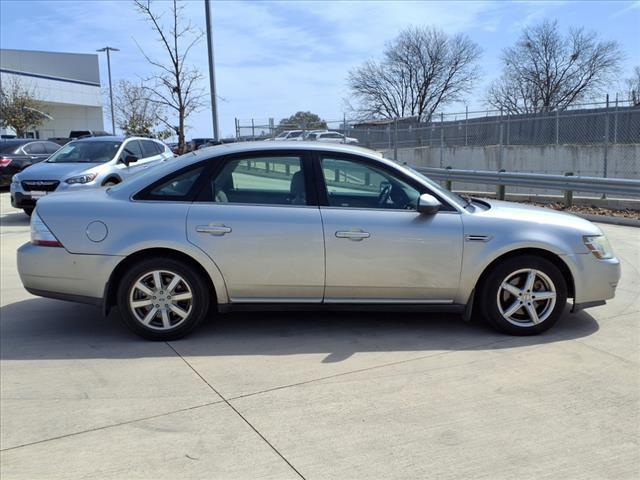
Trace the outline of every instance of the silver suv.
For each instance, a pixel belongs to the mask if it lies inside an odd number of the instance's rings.
[[[10,188],[11,202],[14,207],[21,208],[30,216],[38,199],[54,191],[73,190],[81,188],[110,186],[118,183],[161,161],[172,158],[174,153],[163,143],[154,139],[135,137],[103,136],[80,139],[68,143],[45,161],[29,167],[14,176]]]

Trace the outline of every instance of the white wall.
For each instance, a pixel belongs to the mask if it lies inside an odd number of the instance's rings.
[[[104,130],[101,92],[100,87],[63,81],[30,77],[1,72],[0,79],[3,85],[16,79],[27,88],[33,89],[38,100],[43,103],[43,110],[53,118],[36,129],[39,133],[39,138],[60,137],[68,137],[70,130]]]
[[[425,147],[398,149],[398,161],[414,166],[429,167],[451,167],[455,169],[499,171],[502,167],[506,171],[556,174],[563,175],[569,171],[576,175],[602,177],[604,169],[604,147],[584,145],[561,145],[559,146],[525,146],[445,147],[441,152],[439,147]],[[640,144],[617,144],[608,147],[607,153],[608,177],[640,179]],[[494,190],[495,186],[489,186],[457,183],[453,186],[460,190],[477,191]],[[541,191],[522,187],[509,187],[508,190],[517,193],[533,193]],[[384,150],[385,157],[393,160],[394,150]]]

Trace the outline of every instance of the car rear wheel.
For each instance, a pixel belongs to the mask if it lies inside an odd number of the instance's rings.
[[[491,325],[502,332],[514,335],[531,335],[541,333],[554,325],[563,311],[567,301],[567,288],[565,280],[559,269],[551,262],[545,258],[533,256],[521,256],[508,259],[495,267],[488,275],[480,289],[479,305],[482,316]]]
[[[172,340],[182,337],[190,332],[202,322],[208,311],[210,301],[205,282],[197,271],[190,266],[173,259],[150,259],[139,262],[127,271],[120,282],[117,295],[118,305],[124,323],[135,333],[151,340]]]

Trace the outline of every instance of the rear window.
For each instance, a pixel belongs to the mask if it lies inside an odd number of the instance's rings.
[[[204,166],[194,166],[196,167],[175,172],[154,184],[133,197],[137,200],[157,200],[178,201],[186,199],[189,195],[194,187],[196,182],[204,170]]]
[[[0,142],[0,153],[9,154],[14,153],[25,143],[23,142],[11,142],[4,141]]]

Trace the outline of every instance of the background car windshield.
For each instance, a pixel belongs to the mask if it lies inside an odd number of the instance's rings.
[[[122,142],[112,141],[93,141],[89,142],[73,142],[66,145],[59,150],[46,161],[49,163],[104,163],[113,159]]]

